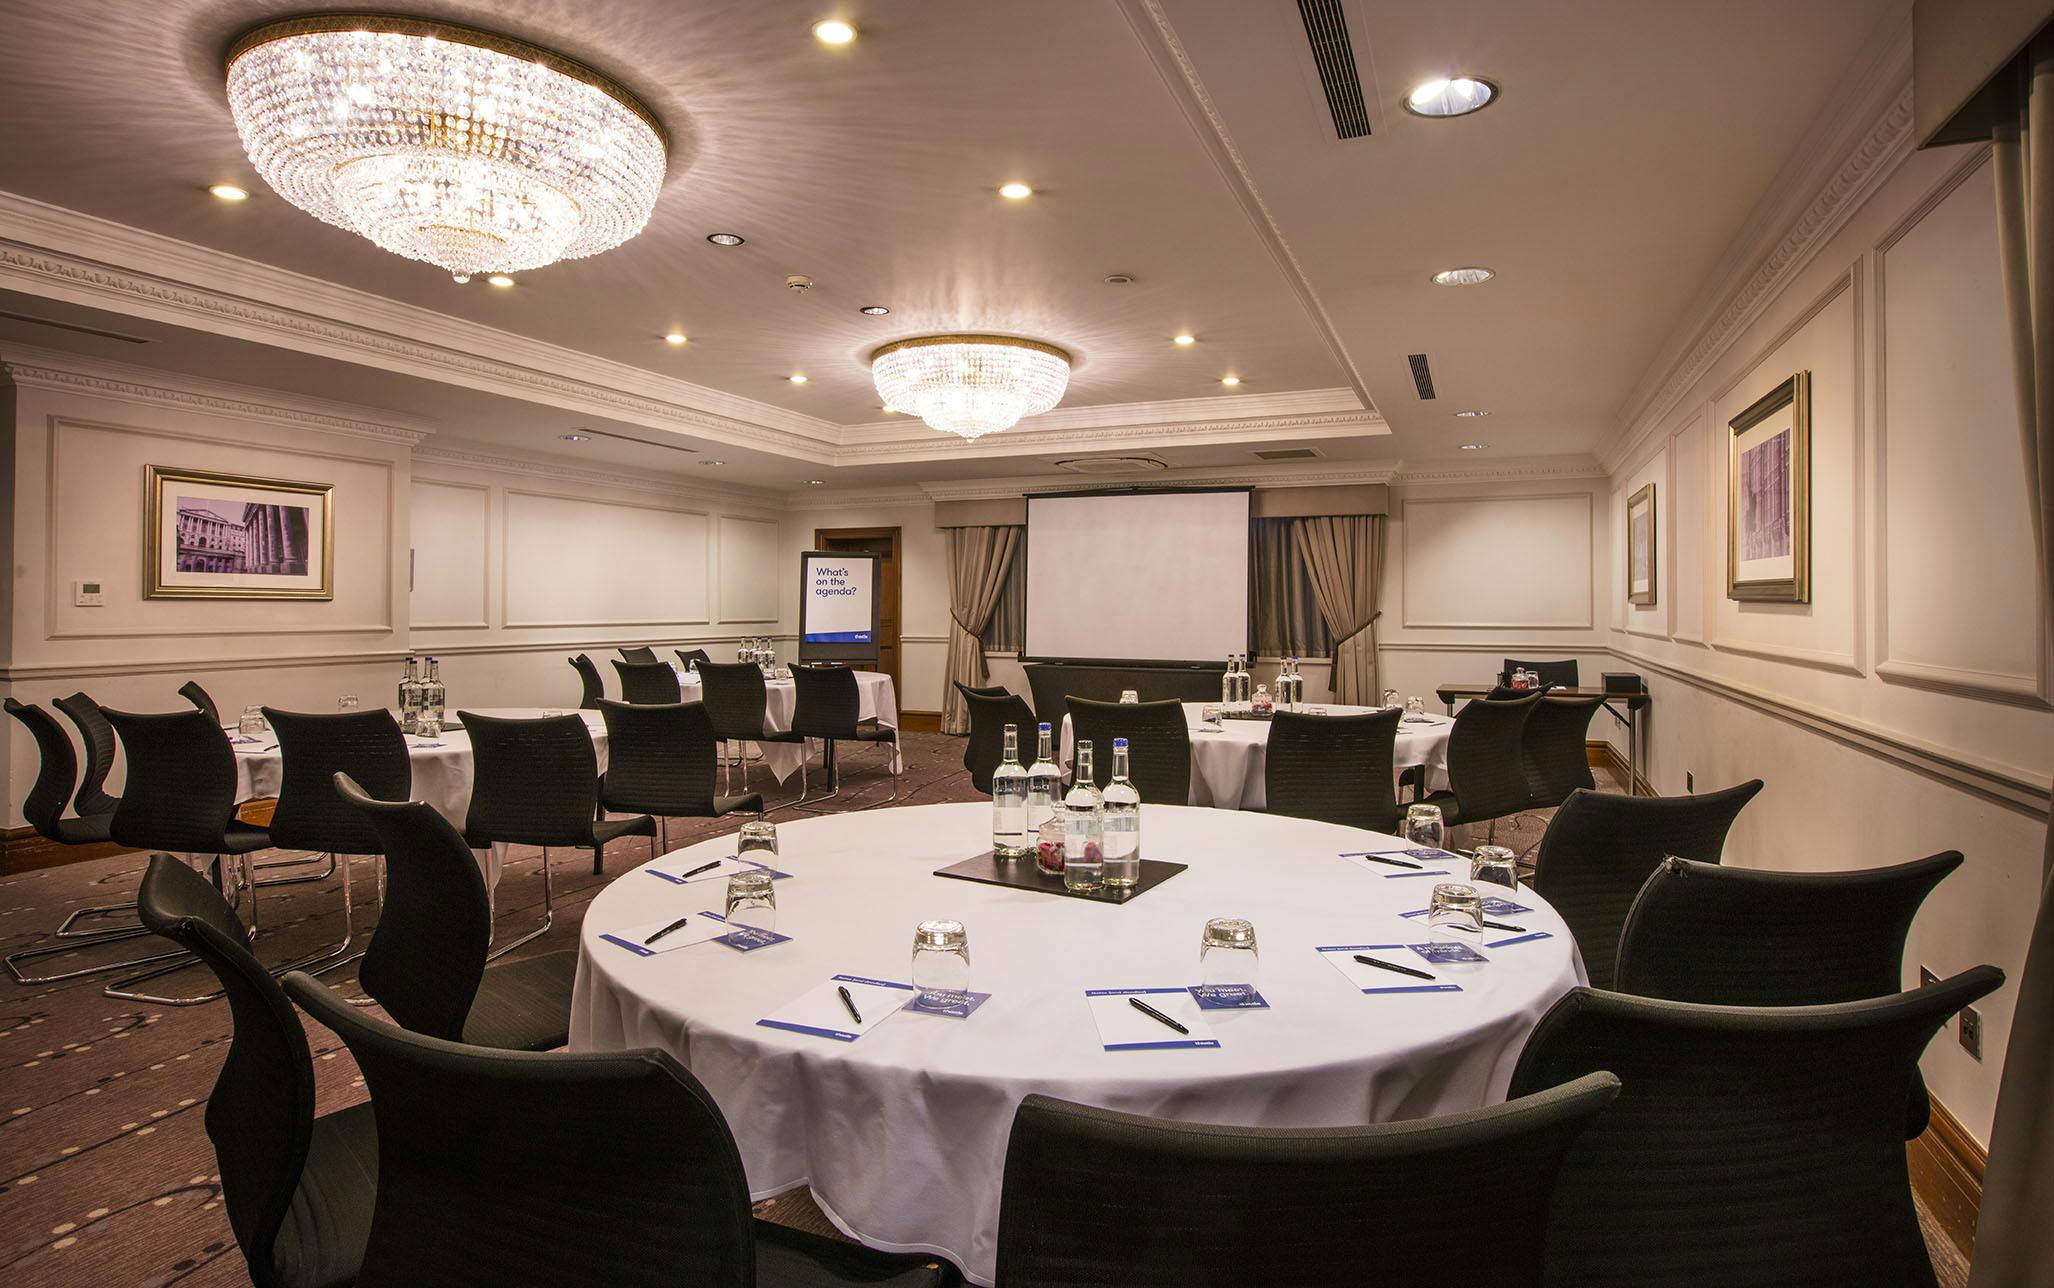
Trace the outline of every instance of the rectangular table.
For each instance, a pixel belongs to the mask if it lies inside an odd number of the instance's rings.
[[[1602,688],[1557,686],[1548,690],[1549,694],[1567,697],[1605,696],[1604,709],[1627,728],[1628,738],[1627,748],[1628,794],[1639,794],[1644,733],[1640,713],[1651,707],[1651,696],[1646,693],[1611,693]],[[1437,695],[1446,706],[1449,714],[1454,715],[1456,702],[1486,698],[1495,690],[1495,683],[1444,682],[1436,688]]]

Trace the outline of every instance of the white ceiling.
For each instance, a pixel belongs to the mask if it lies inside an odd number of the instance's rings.
[[[787,488],[812,475],[870,484],[1035,471],[1066,451],[923,444],[925,460],[884,459],[884,443],[919,429],[881,420],[863,359],[878,342],[933,330],[990,329],[1042,337],[1077,355],[1071,393],[1049,424],[1099,408],[1175,402],[1136,419],[1205,421],[1208,431],[1160,447],[1178,465],[1246,460],[1249,443],[1307,442],[1337,459],[1446,457],[1472,436],[1509,455],[1585,452],[1596,443],[1872,30],[1903,0],[1359,0],[1349,18],[1375,128],[1372,138],[1338,143],[1314,91],[1297,6],[1286,0],[1024,0],[967,7],[949,0],[443,0],[370,6],[476,23],[563,50],[620,79],[650,102],[674,138],[671,172],[650,228],[618,251],[533,272],[505,292],[394,257],[285,205],[252,176],[221,97],[220,50],[243,27],[308,7],[271,0],[7,0],[0,54],[0,189],[683,382],[839,427],[879,463],[832,469],[765,450],[716,445],[734,480]],[[151,335],[141,348],[0,323],[0,337],[401,409],[464,438],[666,472],[698,472],[692,435],[588,415],[131,318],[112,328]],[[1413,82],[1447,70],[1485,75],[1504,85],[1503,103],[1462,121],[1426,121],[1397,107]],[[1324,390],[1304,404],[1380,411],[1326,433],[1232,433],[1236,397],[1270,410],[1277,395]],[[1499,279],[1466,291],[1427,286],[1435,268],[1488,263]],[[842,51],[810,39],[811,21],[851,17],[863,35]],[[1405,362],[1429,354],[1441,397],[1419,402]],[[575,423],[662,444],[560,442]],[[241,182],[257,195],[236,207],[204,195],[215,181]],[[992,189],[1015,178],[1040,190],[1025,204],[1000,201]],[[59,302],[6,297],[0,307],[56,316]],[[710,231],[742,232],[748,245],[724,251],[703,240]],[[801,298],[781,284],[801,272],[820,284]],[[1493,411],[1488,422],[1449,418],[1470,405]],[[682,349],[660,341],[675,326],[693,337]]]

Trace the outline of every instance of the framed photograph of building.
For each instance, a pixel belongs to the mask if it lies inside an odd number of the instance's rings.
[[[1728,598],[1736,600],[1809,603],[1809,372],[1798,372],[1729,421]]]
[[[179,470],[146,466],[145,598],[290,599],[333,600],[332,485]]]
[[[1656,485],[1650,482],[1637,491],[1626,503],[1626,578],[1629,604],[1651,606],[1657,602],[1657,576]]]

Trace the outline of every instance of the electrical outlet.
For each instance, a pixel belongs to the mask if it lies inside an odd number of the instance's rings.
[[[1959,1040],[1962,1047],[1974,1059],[1980,1062],[1982,1058],[1982,1048],[1981,1037],[1982,1033],[1980,1013],[1973,1007],[1967,1007],[1960,1013]]]
[[[1921,965],[1918,974],[1918,981],[1921,988],[1930,986],[1938,982],[1939,976],[1928,967]]]
[[[1694,773],[1686,772],[1686,789],[1687,793],[1694,794]]]

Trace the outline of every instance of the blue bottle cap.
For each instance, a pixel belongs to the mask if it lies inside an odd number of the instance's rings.
[[[1128,747],[1128,740],[1123,737],[1116,737],[1113,741],[1113,746],[1117,749],[1124,749]]]
[[[1041,722],[1038,726],[1039,731],[1044,732],[1050,732],[1053,726],[1047,722]]]

